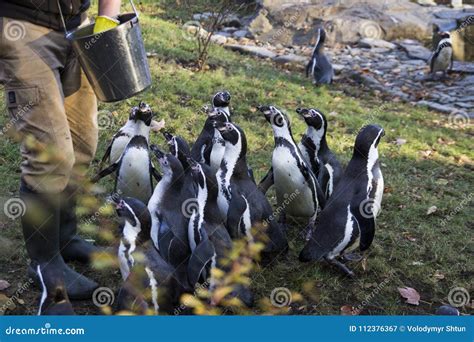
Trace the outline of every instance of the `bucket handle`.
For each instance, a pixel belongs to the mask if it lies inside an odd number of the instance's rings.
[[[69,33],[67,30],[65,20],[62,11],[61,5],[59,0],[57,0],[57,4],[58,6],[59,12],[64,30],[66,38],[69,34]],[[139,15],[135,6],[132,0],[129,0],[130,3],[132,7],[134,13],[137,18],[139,17]]]

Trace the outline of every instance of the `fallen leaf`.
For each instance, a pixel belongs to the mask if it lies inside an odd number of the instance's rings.
[[[414,289],[410,287],[405,287],[403,288],[398,288],[400,295],[406,299],[406,303],[414,305],[419,305],[420,296],[418,292]]]
[[[163,118],[162,120],[158,122],[154,120],[152,120],[151,125],[151,130],[154,132],[160,132],[165,126],[165,121]]]
[[[414,261],[410,264],[414,266],[419,266],[424,265],[424,263],[420,261]]]
[[[338,112],[334,111],[332,111],[329,113],[329,117],[330,116],[334,117],[338,115]]]
[[[356,315],[358,314],[353,306],[347,305],[345,305],[340,308],[341,314],[342,315]]]
[[[25,301],[23,299],[19,298],[18,297],[17,301],[20,305],[24,305],[25,303]]]
[[[10,287],[10,283],[8,281],[4,280],[0,280],[0,291],[2,291]]]
[[[404,238],[412,242],[416,242],[417,240],[416,238],[412,236],[409,232],[404,232],[401,234],[405,237]]]
[[[400,145],[399,146],[407,143],[407,140],[402,138],[397,138],[395,142],[396,145]]]
[[[367,257],[364,257],[361,261],[361,266],[364,272],[368,271],[367,270]]]
[[[430,207],[429,207],[426,214],[429,215],[430,215],[436,212],[437,211],[437,207],[436,206],[432,206]]]
[[[433,275],[434,278],[440,280],[444,279],[445,277],[445,275],[438,270],[437,269]]]
[[[439,185],[440,185],[444,186],[448,184],[450,182],[446,179],[440,178],[441,179],[437,179],[435,183]]]

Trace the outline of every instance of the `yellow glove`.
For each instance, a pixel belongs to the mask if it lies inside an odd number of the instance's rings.
[[[96,19],[93,31],[94,34],[97,34],[106,31],[115,27],[119,25],[121,23],[117,19],[106,16],[97,16]]]

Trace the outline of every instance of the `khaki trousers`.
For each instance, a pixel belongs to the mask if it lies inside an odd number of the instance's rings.
[[[58,193],[64,190],[68,183],[84,175],[96,151],[98,139],[97,112],[97,99],[80,66],[72,47],[62,33],[24,21],[0,17],[0,81],[5,87],[6,102],[11,122],[21,141],[22,164],[21,169],[22,180],[33,190],[44,193]]]

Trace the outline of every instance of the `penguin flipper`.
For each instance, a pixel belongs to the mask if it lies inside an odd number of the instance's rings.
[[[191,255],[188,264],[188,281],[192,288],[198,283],[201,277],[206,281],[208,277],[206,268],[211,260],[215,255],[215,251],[214,247],[212,243],[209,239],[204,239],[195,249]]]
[[[229,209],[227,215],[227,229],[232,239],[237,239],[241,237],[240,227],[241,225],[242,217],[245,211],[247,206],[245,201],[242,197],[240,193],[231,193],[231,200],[229,204]]]
[[[265,194],[268,190],[274,183],[273,167],[271,167],[268,172],[261,181],[258,186],[259,189]]]
[[[115,162],[106,168],[102,170],[95,176],[91,179],[91,182],[94,183],[98,182],[99,180],[108,175],[114,172],[118,169],[119,163],[120,162]]]
[[[100,170],[105,163],[110,157],[113,141],[113,139],[108,146],[100,162],[99,166]]]
[[[150,163],[150,173],[157,182],[160,182],[162,178],[161,174],[158,171],[154,166],[153,163]]]
[[[353,200],[351,207],[351,211],[356,219],[359,226],[360,232],[360,250],[364,251],[368,249],[372,243],[375,235],[375,218],[372,212],[365,207],[369,205],[371,200],[364,196],[356,196],[356,200]],[[361,205],[361,203],[366,203],[366,205]]]
[[[326,198],[328,198],[330,194],[329,193],[329,189],[330,175],[326,167],[323,166],[320,170],[319,174],[318,181]]]

